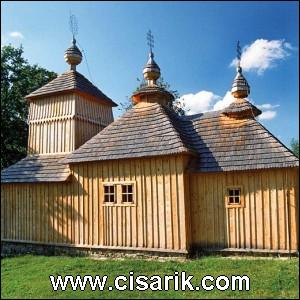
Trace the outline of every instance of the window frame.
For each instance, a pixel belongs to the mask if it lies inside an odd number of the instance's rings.
[[[127,183],[125,184],[121,184],[121,203],[124,204],[130,204],[134,203],[134,185],[131,183]],[[128,192],[128,188],[130,185],[132,189],[131,192]],[[126,191],[124,194],[123,190],[123,187],[126,187]],[[130,194],[131,196],[132,201],[128,201],[129,197]],[[126,201],[123,200],[123,196],[126,196]]]
[[[112,182],[102,182],[102,190],[100,190],[101,200],[102,198],[102,205],[107,206],[136,206],[136,182],[134,181],[114,181]],[[107,186],[113,186],[111,185],[115,186],[115,201],[113,202],[106,202],[104,201],[105,195],[104,190],[106,185]],[[123,202],[123,197],[122,186],[124,186],[125,185],[132,185],[132,195],[132,202]]]
[[[241,208],[245,207],[244,198],[243,187],[240,185],[234,185],[230,186],[226,186],[225,189],[225,207],[228,208]],[[229,200],[230,197],[238,197],[235,195],[229,195],[229,191],[231,190],[240,190],[239,201],[240,199],[239,203],[230,203]]]
[[[104,183],[103,186],[103,203],[106,205],[112,205],[116,203],[117,199],[116,194],[117,194],[116,191],[117,190],[115,185],[112,183]],[[114,188],[114,193],[108,192],[110,193],[105,193],[105,188],[106,186],[110,187],[113,186]],[[105,201],[105,195],[109,195],[109,196],[113,194],[114,196],[114,201]]]

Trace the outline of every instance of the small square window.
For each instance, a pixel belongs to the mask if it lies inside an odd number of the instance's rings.
[[[129,205],[127,204],[134,205],[135,200],[134,195],[135,190],[134,185],[136,183],[130,182],[103,182],[103,186],[102,184],[103,190],[102,189],[103,197],[103,204],[117,205]]]
[[[104,185],[104,202],[109,203],[114,203],[115,201],[115,194],[116,188],[115,190],[115,185]]]
[[[122,202],[125,203],[132,203],[133,201],[133,185],[131,184],[126,184],[122,185]]]
[[[241,196],[241,188],[227,188],[226,191],[226,206],[229,207],[235,207],[242,206]]]

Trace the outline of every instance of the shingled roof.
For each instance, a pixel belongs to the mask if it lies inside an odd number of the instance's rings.
[[[299,166],[299,159],[253,117],[241,118],[233,118],[226,115],[228,109],[185,117],[179,117],[170,109],[157,103],[145,103],[141,102],[86,143],[66,157],[65,161],[71,163],[142,157],[183,153],[193,154],[189,170],[195,172],[211,172],[255,169]],[[248,112],[249,106],[245,104]],[[245,113],[241,109],[241,114]]]
[[[47,95],[51,95],[59,93],[64,93],[73,91],[77,91],[85,93],[94,97],[98,99],[111,106],[116,106],[118,105],[114,102],[107,96],[103,93],[87,79],[83,75],[78,72],[73,70],[69,70],[48,83],[25,97],[27,99],[34,99],[43,96]]]
[[[227,107],[223,109],[223,113],[226,115],[235,117],[240,118],[250,118],[255,117],[261,114],[262,113],[257,107],[247,100],[242,98],[238,98]]]
[[[58,155],[55,154],[51,155],[36,155],[28,156],[15,164],[5,169],[1,173],[1,183],[18,183],[41,182],[55,182],[66,181],[70,175],[70,171],[68,165],[61,162],[65,155]]]
[[[193,153],[193,149],[189,142],[185,123],[180,120],[176,113],[165,107],[157,103],[149,103],[141,102],[135,106],[121,117],[112,123],[91,139],[64,159],[69,163],[115,159],[153,156],[183,153]]]
[[[224,114],[225,109],[220,111],[210,112],[189,117],[193,124],[196,135],[191,136],[195,148],[197,149],[198,155],[197,159],[192,160],[190,164],[190,170],[197,172],[205,172],[228,171],[257,169],[299,166],[299,159],[254,118],[230,118]]]

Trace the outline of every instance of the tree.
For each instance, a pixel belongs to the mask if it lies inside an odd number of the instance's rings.
[[[49,71],[36,65],[30,65],[27,60],[23,58],[23,47],[16,48],[10,45],[1,47],[1,169],[5,168],[26,156],[28,132],[28,105],[24,97],[33,91],[44,85],[53,79],[57,77],[57,74]]]
[[[172,102],[170,108],[174,110],[178,115],[185,115],[184,104],[183,102],[179,100],[180,96],[178,91],[176,90],[172,90],[170,85],[168,82],[164,81],[163,77],[160,77],[157,82],[158,86],[163,88],[167,91],[172,94],[175,100]],[[129,98],[130,97],[126,96],[126,101],[120,103],[121,108],[119,110],[123,111],[127,111],[133,107],[133,103],[132,102]],[[146,83],[144,79],[142,80],[141,81],[138,77],[136,81],[140,82],[135,91],[135,92],[145,87]]]
[[[299,156],[299,142],[298,140],[293,138],[291,141],[291,150],[298,158]]]

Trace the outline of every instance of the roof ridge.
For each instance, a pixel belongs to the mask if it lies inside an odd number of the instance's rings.
[[[196,152],[194,148],[195,147],[189,146],[187,145],[185,139],[185,137],[186,133],[185,133],[183,128],[180,129],[174,126],[175,125],[171,118],[170,119],[170,115],[175,118],[178,123],[178,125],[182,125],[181,126],[184,124],[179,124],[182,122],[189,123],[192,129],[193,128],[194,130],[194,127],[192,123],[192,121],[180,116],[173,110],[169,107],[161,105],[160,106],[160,107],[168,118],[176,135],[177,135],[181,142],[184,148],[185,148],[189,151]],[[187,144],[191,145],[190,143]],[[184,134],[184,138],[183,136]]]

